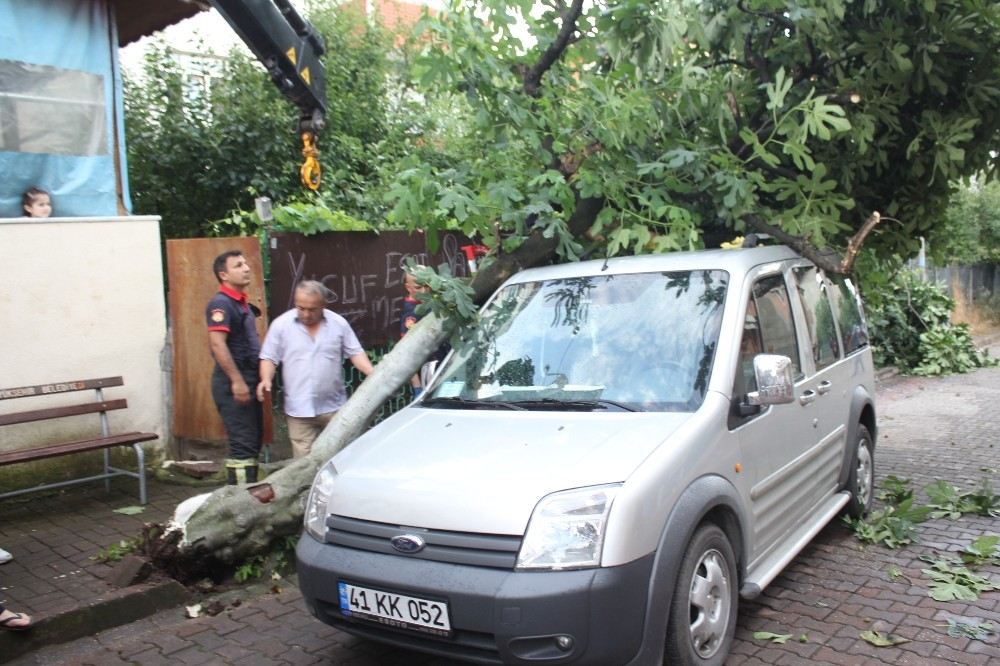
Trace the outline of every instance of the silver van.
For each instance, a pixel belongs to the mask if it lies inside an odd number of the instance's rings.
[[[738,598],[755,598],[826,523],[842,512],[860,516],[871,505],[876,428],[873,365],[859,298],[849,280],[826,274],[785,246],[608,259],[527,270],[509,279],[485,304],[480,324],[445,362],[421,399],[367,432],[322,467],[311,488],[297,552],[299,583],[310,611],[322,621],[359,636],[465,661],[492,664],[723,664],[735,632]]]

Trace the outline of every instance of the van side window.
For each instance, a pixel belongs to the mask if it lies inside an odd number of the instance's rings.
[[[758,390],[753,359],[760,353],[787,355],[792,361],[795,379],[802,377],[794,326],[787,292],[782,276],[765,277],[755,284],[744,315],[737,367],[734,381],[731,406],[728,418],[728,426],[730,430],[737,428],[762,412],[761,407],[752,407],[746,404],[746,394]]]
[[[801,267],[794,270],[796,282],[804,310],[812,348],[812,356],[817,370],[827,367],[840,358],[840,344],[828,295],[832,286],[815,267]]]
[[[782,276],[776,275],[760,279],[753,287],[753,293],[760,329],[761,341],[764,353],[784,355],[791,359],[794,379],[798,380],[803,376],[790,304],[790,299]]]
[[[860,303],[860,298],[853,284],[845,277],[837,275],[831,278],[836,288],[830,292],[833,298],[842,339],[845,355],[853,352],[868,345],[869,341],[866,323],[862,314]]]
[[[741,396],[757,390],[757,385],[754,367],[754,357],[763,351],[763,345],[761,340],[759,320],[755,301],[750,299],[745,317],[739,352],[739,363],[734,388],[734,395]]]

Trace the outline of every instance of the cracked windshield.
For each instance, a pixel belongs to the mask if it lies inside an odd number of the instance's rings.
[[[688,271],[680,272],[587,276],[506,286],[489,304],[473,334],[459,345],[421,406],[433,408],[664,411],[694,411],[702,403],[717,343],[727,280],[725,271]]]

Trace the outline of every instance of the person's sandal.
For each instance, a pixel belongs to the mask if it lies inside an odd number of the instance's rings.
[[[30,629],[32,625],[30,617],[22,613],[17,613],[10,611],[11,615],[5,619],[0,620],[0,627],[12,631],[24,631]],[[27,619],[29,623],[21,625],[11,625],[12,621],[22,620],[23,619]]]

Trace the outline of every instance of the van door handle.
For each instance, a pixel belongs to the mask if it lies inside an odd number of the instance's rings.
[[[829,380],[820,382],[817,388],[817,392],[821,395],[826,395],[832,388],[832,384]]]
[[[805,405],[812,403],[816,399],[817,395],[815,391],[811,390],[806,390],[800,395],[799,400],[800,404]]]

